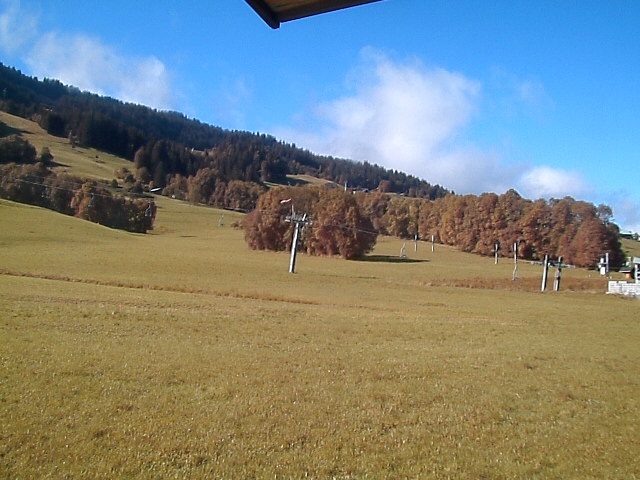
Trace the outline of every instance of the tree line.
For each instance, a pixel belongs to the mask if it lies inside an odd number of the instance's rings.
[[[515,244],[521,259],[542,260],[546,254],[555,259],[561,255],[565,262],[581,267],[592,268],[607,251],[612,265],[619,266],[625,259],[619,240],[619,229],[611,220],[612,210],[604,205],[598,206],[571,198],[532,201],[523,198],[513,189],[501,195],[490,193],[479,195],[451,195],[434,200],[419,199],[376,192],[351,194],[314,187],[293,188],[268,191],[258,199],[256,211],[250,214],[245,223],[245,238],[251,248],[282,250],[290,247],[292,226],[284,221],[289,207],[278,204],[278,199],[291,198],[296,209],[310,214],[309,240],[303,244],[303,250],[316,255],[340,255],[346,258],[361,256],[372,248],[377,234],[389,235],[409,239],[435,240],[440,243],[456,247],[463,251],[483,255],[493,255],[497,244],[499,256],[511,256]],[[339,234],[360,232],[359,240],[343,252],[339,248],[323,246],[325,241],[332,245],[341,241],[331,238]],[[319,225],[331,225],[331,235],[317,230]]]
[[[562,256],[565,262],[581,267],[594,267],[605,252],[609,252],[612,265],[621,265],[625,258],[619,240],[619,227],[612,222],[612,210],[606,205],[597,205],[571,198],[532,201],[521,197],[514,189],[503,194],[487,193],[480,195],[451,195],[431,201],[379,194],[358,195],[359,202],[378,232],[403,238],[413,238],[417,235],[424,240],[433,238],[440,243],[456,247],[463,251],[485,255],[492,255],[497,244],[501,256],[511,256],[513,245],[517,243],[520,256],[526,259],[542,260],[546,254],[553,258]]]

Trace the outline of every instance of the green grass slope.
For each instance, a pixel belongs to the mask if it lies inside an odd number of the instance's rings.
[[[131,168],[133,164],[126,159],[90,148],[79,147],[73,148],[67,139],[49,135],[37,123],[0,111],[0,121],[4,123],[13,129],[18,131],[20,135],[31,143],[39,153],[43,147],[48,147],[54,158],[54,160],[59,166],[54,169],[59,172],[67,172],[82,177],[96,178],[109,180],[113,179],[115,170],[121,167]]]

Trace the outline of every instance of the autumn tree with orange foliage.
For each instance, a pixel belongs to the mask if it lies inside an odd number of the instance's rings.
[[[277,187],[266,192],[259,197],[255,210],[248,214],[244,221],[245,239],[250,248],[255,249],[282,251],[290,248],[293,234],[293,224],[286,221],[286,217],[292,213],[292,206],[298,213],[307,213],[310,223],[305,227],[300,239],[299,250],[314,255],[340,256],[347,259],[358,258],[371,250],[375,244],[377,237],[369,218],[361,213],[360,208],[353,195],[340,190],[328,190],[322,187]]]
[[[404,238],[412,237],[415,227],[422,239],[430,240],[432,234],[438,242],[458,248],[463,251],[485,255],[492,255],[496,243],[502,245],[499,254],[505,256],[511,255],[514,243],[518,242],[520,257],[533,260],[542,260],[546,254],[552,257],[562,256],[565,262],[582,267],[593,267],[607,251],[612,265],[620,265],[624,259],[618,239],[619,229],[611,220],[612,210],[603,204],[597,207],[590,203],[570,198],[531,201],[523,198],[513,189],[501,195],[487,193],[480,195],[451,195],[431,201],[380,193],[356,195],[359,202],[379,232]]]

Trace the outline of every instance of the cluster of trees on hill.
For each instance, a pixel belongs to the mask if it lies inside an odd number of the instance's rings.
[[[53,157],[48,147],[44,147],[38,156],[35,146],[19,135],[15,134],[4,135],[3,132],[14,131],[0,120],[0,164],[20,163],[25,164],[31,164],[39,162],[46,166],[52,163]]]
[[[433,235],[438,242],[457,247],[464,251],[484,255],[492,255],[497,242],[501,247],[500,254],[508,256],[513,244],[518,242],[519,254],[525,259],[540,260],[546,255],[553,257],[562,256],[566,262],[583,267],[593,267],[605,252],[609,252],[612,265],[621,265],[625,258],[619,241],[619,228],[611,222],[612,210],[604,205],[598,206],[571,198],[532,201],[523,198],[513,189],[503,194],[486,193],[481,195],[452,195],[431,201],[378,194],[356,195],[363,211],[370,217],[374,226],[380,233],[412,239],[415,235],[428,240]]]
[[[546,254],[553,258],[562,256],[565,262],[582,267],[594,267],[605,252],[609,252],[611,265],[621,265],[625,258],[620,246],[618,227],[610,221],[612,213],[609,207],[603,205],[596,207],[592,204],[570,198],[531,201],[523,198],[512,189],[502,195],[490,193],[479,195],[451,195],[434,201],[386,194],[378,192],[349,194],[315,188],[273,189],[259,198],[257,210],[251,213],[245,224],[246,240],[252,248],[283,250],[290,246],[292,226],[283,221],[289,208],[278,203],[279,199],[291,197],[297,210],[309,213],[312,222],[304,248],[310,254],[332,255],[339,254],[347,258],[353,258],[368,251],[374,244],[365,244],[353,254],[345,255],[340,249],[317,247],[328,238],[319,232],[317,225],[331,224],[331,232],[354,235],[359,231],[362,239],[376,241],[371,232],[411,239],[417,237],[428,240],[433,236],[439,243],[455,246],[464,251],[484,255],[493,255],[496,244],[500,245],[499,255],[511,256],[513,245],[517,243],[520,257],[540,261]]]
[[[19,137],[0,138],[0,197],[17,202],[40,206],[107,226],[132,232],[143,233],[153,228],[156,212],[155,205],[149,199],[128,197],[113,195],[106,185],[102,185],[93,180],[86,180],[66,174],[60,175],[52,171],[42,162],[32,163],[35,159],[35,148]],[[15,157],[4,157],[3,152],[7,150],[13,152],[19,149],[23,150],[26,154],[19,164],[5,162],[8,158],[14,161]]]
[[[262,184],[266,182],[284,183],[288,174],[308,174],[360,189],[381,189],[406,195],[434,199],[450,193],[445,189],[404,173],[385,169],[376,165],[317,155],[278,140],[268,135],[226,130],[202,123],[175,112],[163,112],[80,91],[54,80],[32,78],[0,63],[0,109],[19,116],[35,119],[50,134],[67,137],[75,144],[92,147],[122,156],[136,162],[134,173],[137,177],[153,183],[153,187],[164,187],[174,182],[176,174],[184,177],[195,176],[201,168],[212,168],[225,183],[238,180]]]
[[[292,205],[297,211],[307,213],[313,221],[304,227],[303,234],[299,240],[299,250],[312,255],[340,256],[347,259],[358,258],[370,251],[375,245],[378,235],[373,229],[370,219],[362,213],[355,197],[351,194],[339,189],[329,190],[323,187],[307,186],[305,187],[280,187],[271,189],[260,196],[256,209],[245,218],[244,225],[247,244],[254,249],[281,251],[290,248],[293,234],[294,224],[286,221],[287,216],[292,214]]]
[[[251,211],[256,205],[257,199],[267,188],[253,182],[238,180],[232,180],[225,182],[217,173],[214,169],[208,168],[203,168],[197,172],[195,176],[186,179],[186,194],[186,199],[193,203],[201,203],[241,211]],[[178,182],[173,182],[165,191],[178,186]],[[174,179],[180,181],[180,178]],[[184,185],[180,188],[184,189]]]

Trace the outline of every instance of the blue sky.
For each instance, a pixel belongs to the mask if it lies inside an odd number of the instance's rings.
[[[520,0],[466,1],[388,0],[283,24],[279,30],[270,30],[243,0],[146,1],[0,0],[0,59],[29,75],[59,79],[82,89],[162,109],[171,109],[220,127],[266,133],[318,153],[368,161],[401,170],[462,193],[503,192],[512,187],[528,198],[572,197],[613,206],[615,219],[625,230],[640,231],[640,2],[633,0]]]

